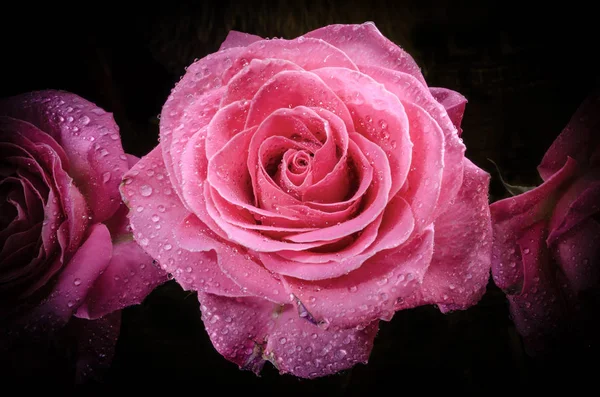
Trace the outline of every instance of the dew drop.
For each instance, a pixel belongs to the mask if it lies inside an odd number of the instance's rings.
[[[287,341],[287,339],[283,337],[279,339],[280,344],[282,344],[282,345],[286,343]]]
[[[90,119],[88,116],[85,115],[81,117],[79,121],[80,121],[84,126],[89,124],[91,120]]]
[[[102,174],[102,177],[103,183],[108,183],[111,177],[111,172],[107,171]]]
[[[164,205],[158,205],[157,208],[159,212],[164,213],[165,211],[166,210]]]
[[[151,195],[153,190],[149,185],[142,185],[140,188],[140,194],[145,197],[147,197]]]
[[[73,282],[74,285],[77,286],[81,285],[82,282],[80,278],[75,278]]]

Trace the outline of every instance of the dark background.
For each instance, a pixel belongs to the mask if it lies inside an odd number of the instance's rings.
[[[374,22],[385,36],[405,48],[419,63],[430,86],[442,86],[459,91],[469,99],[462,126],[469,159],[492,174],[491,202],[507,196],[489,159],[498,164],[505,179],[514,184],[539,184],[536,168],[547,149],[581,102],[599,84],[598,31],[591,6],[582,7],[575,2],[563,2],[558,5],[475,1],[294,1],[287,5],[263,1],[245,3],[221,0],[182,6],[172,1],[144,5],[108,4],[53,4],[50,11],[29,4],[26,10],[3,11],[4,20],[0,26],[0,98],[35,89],[61,89],[71,91],[112,112],[120,127],[125,151],[142,157],[157,144],[158,130],[157,116],[171,89],[192,61],[217,50],[230,28],[269,37],[292,38],[327,24]],[[280,375],[267,363],[260,378],[226,361],[213,348],[201,322],[197,298],[171,282],[153,292],[143,304],[126,309],[113,366],[102,380],[92,381],[74,390],[82,394],[102,394],[124,389],[188,389],[195,394],[240,392],[267,395],[365,395],[371,393],[517,393],[555,391],[565,386],[572,393],[588,384],[594,386],[599,367],[594,352],[563,352],[540,360],[527,357],[509,317],[506,299],[492,283],[480,304],[466,311],[443,315],[433,306],[398,312],[390,323],[382,322],[369,363],[330,377],[310,381]]]

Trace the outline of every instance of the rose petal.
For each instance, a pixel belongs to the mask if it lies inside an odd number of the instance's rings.
[[[118,127],[111,114],[99,108],[94,104],[72,93],[52,90],[45,90],[26,93],[9,98],[0,103],[0,113],[29,122],[53,137],[64,150],[69,160],[70,166],[69,174],[73,177],[76,185],[87,199],[92,215],[92,222],[101,222],[109,218],[117,209],[120,203],[120,197],[117,183],[128,168],[126,159],[121,144]],[[114,183],[108,183],[111,179]]]
[[[261,87],[252,100],[246,124],[246,128],[258,125],[277,109],[284,108],[293,108],[299,106],[305,106],[309,107],[316,106],[330,111],[342,119],[348,131],[353,131],[352,119],[345,105],[323,81],[313,73],[301,71],[284,71],[277,74]]]
[[[134,240],[114,242],[111,259],[107,268],[94,284],[87,296],[85,302],[80,306],[75,314],[78,317],[88,319],[97,319],[115,311],[123,308],[141,303],[154,288],[168,280],[167,273],[152,264],[152,258],[141,249]]]
[[[600,114],[598,110],[600,107],[600,93],[596,91],[585,99],[571,118],[569,122],[547,151],[544,156],[538,168],[539,173],[543,180],[547,180],[561,169],[569,157],[573,159],[582,167],[586,167],[590,162],[593,157],[593,153],[600,147],[600,139],[597,131],[600,131]]]
[[[223,107],[236,101],[251,100],[262,86],[279,72],[287,70],[298,71],[304,70],[301,67],[291,62],[281,59],[266,58],[268,59],[252,59],[248,65],[242,69],[228,82],[226,90],[219,106]]]
[[[311,323],[298,315],[297,309],[290,305],[281,306],[255,298],[231,299],[208,294],[199,294],[203,322],[216,350],[227,359],[245,369],[260,373],[265,361],[269,360],[282,373],[289,373],[300,378],[314,378],[329,375],[352,367],[358,363],[367,363],[378,327],[377,322],[366,325],[360,331],[353,328],[346,330],[325,330]]]
[[[182,152],[189,138],[208,124],[218,109],[223,92],[222,79],[223,74],[231,65],[232,60],[241,52],[243,48],[235,47],[211,54],[195,62],[187,68],[186,73],[173,89],[162,109],[160,121],[160,137],[162,152],[167,173],[176,192],[181,198],[181,173],[180,169]]]
[[[219,268],[214,254],[206,252],[190,252],[180,247],[179,242],[173,231],[190,215],[174,192],[169,180],[166,176],[166,171],[161,154],[161,148],[157,147],[137,163],[125,176],[121,188],[124,200],[130,209],[129,217],[134,237],[144,250],[156,260],[164,270],[173,274],[182,287],[189,290],[198,290],[214,292],[220,295],[231,296],[243,295],[239,287],[223,274]],[[150,174],[146,170],[153,170]]]
[[[389,198],[392,181],[390,174],[390,167],[387,161],[387,157],[381,148],[357,133],[351,133],[350,138],[361,150],[374,166],[375,174],[371,188],[365,195],[362,203],[364,207],[362,212],[355,217],[339,224],[323,228],[317,231],[300,233],[286,237],[287,240],[297,243],[304,243],[312,241],[328,241],[347,236],[362,229],[376,218],[384,210]],[[284,246],[280,249],[286,249]]]
[[[557,203],[552,217],[549,226],[550,233],[547,242],[549,247],[555,242],[565,233],[578,224],[584,221],[600,211],[600,181],[598,176],[590,175],[587,177],[580,178],[574,182],[562,196]]]
[[[359,66],[368,65],[375,65],[402,72],[412,75],[417,79],[425,86],[427,85],[422,75],[419,67],[411,56],[405,51],[382,35],[373,22],[369,22],[359,25],[329,25],[310,32],[303,36],[308,37],[321,39],[331,44],[340,49]]]
[[[362,324],[367,324],[379,318],[390,320],[395,310],[395,305],[402,303],[418,288],[431,260],[433,252],[433,227],[427,227],[422,233],[396,249],[380,252],[364,263],[357,269],[344,276],[328,280],[306,282],[295,278],[283,277],[289,292],[297,297],[314,320],[324,326],[334,326],[351,327]]]
[[[320,40],[301,38],[290,40],[279,39],[263,40],[254,43],[245,48],[234,62],[232,67],[225,74],[224,81],[228,83],[234,75],[247,66],[252,59],[279,59],[291,62],[305,70],[311,70],[326,66],[331,66],[340,67],[357,70],[356,66],[348,57],[345,53],[324,41]]]
[[[465,159],[463,184],[454,202],[435,222],[434,254],[417,296],[417,301],[411,304],[406,300],[402,308],[425,304],[437,304],[442,312],[453,310],[463,310],[477,303],[484,294],[489,279],[491,262],[492,236],[491,214],[488,205],[488,191],[490,175]],[[418,302],[419,295],[423,301]],[[470,244],[463,244],[466,240]]]
[[[591,218],[580,223],[564,234],[560,236],[553,251],[559,265],[568,282],[568,288],[573,291],[572,295],[581,302],[586,299],[585,294],[592,293],[600,284],[600,247],[597,243],[600,239],[600,224]]]
[[[553,275],[553,270],[549,262],[549,254],[545,246],[545,240],[547,233],[546,222],[542,220],[531,225],[523,231],[522,237],[517,242],[522,260],[523,274],[522,287],[514,293],[508,293],[507,297],[509,301],[511,317],[518,331],[524,339],[527,350],[531,353],[538,351],[546,344],[550,342],[549,338],[556,337],[558,333],[563,331],[565,311],[561,303],[561,295]],[[557,330],[557,324],[561,329]]]
[[[27,315],[27,323],[31,328],[46,329],[56,329],[65,325],[84,300],[98,278],[107,267],[111,259],[112,245],[108,229],[103,224],[95,224],[90,226],[87,238],[77,251],[71,260],[62,270],[58,276],[52,292],[42,303]]]
[[[386,89],[398,97],[403,103],[410,102],[422,108],[439,124],[444,134],[444,159],[443,174],[440,194],[434,215],[434,219],[446,210],[462,185],[464,152],[466,148],[459,138],[456,129],[442,105],[435,100],[427,87],[423,85],[412,76],[407,74],[375,66],[361,67],[361,71],[367,74],[380,83],[384,85]]]
[[[231,48],[238,47],[245,47],[257,41],[262,40],[260,36],[239,32],[234,30],[230,30],[228,34],[218,50],[220,51]]]
[[[569,157],[564,166],[541,185],[521,195],[494,202],[490,207],[494,232],[494,239],[492,255],[492,273],[495,284],[507,293],[513,293],[522,289],[523,275],[522,259],[517,249],[517,241],[521,238],[522,232],[535,223],[550,216],[547,212],[552,209],[548,204],[553,202],[557,194],[564,185],[574,174],[576,170],[576,162]]]
[[[461,124],[468,100],[461,94],[455,91],[445,88],[430,87],[429,89],[434,98],[444,107],[453,124],[456,128],[459,136],[462,134]]]
[[[314,71],[344,103],[351,112],[355,130],[380,147],[387,155],[391,171],[392,185],[389,196],[393,196],[399,191],[406,179],[411,163],[413,145],[410,139],[408,122],[404,108],[398,99],[373,79],[359,72],[345,69],[328,67]]]
[[[385,212],[360,232],[360,236],[353,238],[353,242],[342,248],[330,253],[323,253],[307,251],[282,251],[275,254],[261,254],[260,257],[265,267],[279,274],[306,280],[321,280],[343,276],[358,268],[367,260],[380,251],[398,247],[406,241],[412,233],[414,226],[414,219],[409,206],[400,196],[396,196],[387,206]]]
[[[250,105],[250,101],[238,101],[227,105],[218,110],[208,125],[206,130],[205,143],[206,159],[209,160],[227,144],[232,139],[244,130],[246,119]],[[196,136],[196,141],[200,138]]]
[[[404,106],[409,122],[413,147],[411,170],[407,176],[408,190],[402,195],[411,206],[416,221],[416,225],[419,230],[433,221],[440,193],[444,167],[444,140],[442,131],[436,122],[421,108],[413,104],[406,102]]]

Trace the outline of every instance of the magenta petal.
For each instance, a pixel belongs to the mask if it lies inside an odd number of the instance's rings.
[[[115,353],[117,341],[120,333],[121,325],[121,312],[117,311],[95,320],[89,320],[74,318],[68,324],[69,332],[75,336],[77,353],[76,360],[76,382],[80,384],[93,379],[100,379],[104,372],[109,369],[111,363]]]
[[[46,300],[32,312],[30,319],[39,322],[41,326],[60,327],[67,323],[73,314],[84,301],[96,281],[109,265],[111,259],[112,245],[108,229],[103,224],[95,224],[90,227],[87,239],[79,248],[71,260],[62,270],[58,276],[52,292]]]
[[[206,252],[190,252],[179,245],[179,241],[173,232],[190,214],[185,208],[173,190],[161,156],[161,148],[157,147],[137,163],[125,176],[121,188],[124,200],[130,209],[129,218],[135,239],[146,252],[160,263],[161,268],[172,274],[186,290],[204,290],[228,296],[236,296],[243,295],[240,290],[219,268],[214,254]]]
[[[410,74],[416,78],[425,86],[427,86],[419,68],[412,56],[382,35],[373,22],[369,22],[359,25],[329,25],[310,32],[303,36],[308,37],[321,39],[331,44],[340,49],[359,66],[366,65],[375,65],[399,71]]]
[[[575,174],[577,163],[569,157],[564,166],[541,185],[521,195],[497,201],[490,205],[494,234],[494,239],[492,255],[492,273],[495,284],[506,292],[513,293],[521,289],[523,277],[522,259],[518,250],[517,241],[521,238],[522,232],[535,223],[550,216],[548,203],[553,202],[563,186]]]
[[[574,159],[582,168],[591,163],[594,159],[594,151],[598,152],[600,145],[600,136],[598,132],[600,128],[600,92],[596,91],[583,102],[571,118],[568,124],[546,152],[538,168],[541,177],[545,181],[561,169],[569,157]],[[597,153],[594,160],[598,161]]]
[[[363,325],[362,330],[354,329],[324,330],[301,316],[296,308],[290,305],[277,305],[255,298],[225,298],[207,294],[199,294],[203,322],[216,350],[227,359],[242,368],[259,374],[266,360],[270,361],[282,373],[289,373],[300,378],[314,378],[329,375],[352,367],[358,363],[367,363],[378,328],[377,322]]]
[[[64,150],[70,162],[69,174],[86,198],[92,212],[93,222],[101,222],[109,218],[118,208],[120,201],[118,182],[129,167],[120,141],[119,130],[111,114],[98,107],[94,104],[74,94],[61,91],[47,90],[27,93],[4,100],[0,105],[0,113],[29,122],[53,137]]]
[[[231,48],[238,47],[245,47],[255,42],[263,39],[259,36],[245,33],[233,30],[231,30],[226,37],[219,49],[219,51]]]
[[[548,246],[550,246],[559,239],[562,235],[581,222],[600,212],[600,181],[593,174],[590,178],[583,177],[574,182],[567,191],[561,198],[556,205],[554,213],[551,219],[549,227],[550,231],[547,242]]]
[[[600,246],[597,241],[600,241],[600,224],[596,221],[590,218],[582,222],[560,237],[553,251],[556,258],[568,282],[568,287],[572,292],[573,297],[576,299],[581,298],[581,302],[585,299],[583,295],[600,286]]]
[[[430,92],[439,103],[443,105],[454,126],[456,127],[459,137],[462,133],[461,124],[466,106],[467,100],[463,95],[455,91],[445,88],[430,87]]]
[[[463,185],[453,203],[435,222],[434,254],[419,293],[423,300],[421,304],[437,304],[442,312],[465,309],[477,303],[484,294],[490,275],[492,240],[492,231],[491,218],[488,202],[489,175],[465,158]],[[466,240],[470,244],[463,244]]]
[[[75,315],[80,318],[91,319],[97,319],[112,312],[123,308],[141,303],[154,288],[168,280],[167,273],[152,264],[152,258],[142,250],[134,240],[114,243],[111,260],[105,271],[98,279],[88,294],[85,301],[78,309]]]
[[[547,232],[545,221],[538,221],[524,230],[521,238],[517,242],[520,255],[522,259],[523,278],[521,287],[517,291],[506,293],[509,301],[511,317],[518,331],[524,339],[528,351],[534,353],[542,348],[557,331],[564,326],[563,320],[565,313],[562,304],[562,296],[554,277],[554,272],[550,265],[548,252],[545,245],[545,239]]]

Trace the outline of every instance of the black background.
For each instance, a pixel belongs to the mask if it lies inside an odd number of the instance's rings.
[[[85,3],[53,5],[50,11],[31,5],[26,10],[3,11],[4,20],[0,27],[1,53],[0,97],[46,88],[69,90],[112,112],[120,127],[125,151],[142,157],[157,144],[158,130],[157,116],[171,88],[192,61],[217,50],[230,28],[269,37],[292,38],[327,24],[375,22],[383,34],[410,52],[422,68],[429,86],[441,86],[460,91],[469,101],[462,125],[467,157],[491,174],[490,201],[507,196],[489,159],[498,163],[505,179],[515,184],[539,184],[536,165],[581,102],[599,84],[598,33],[591,6],[582,7],[574,2],[532,5],[524,3],[461,1],[296,1],[286,5],[263,1],[243,3],[223,0],[198,2],[183,7],[174,2],[141,5]],[[398,312],[390,323],[382,322],[369,363],[330,377],[310,381],[280,375],[267,363],[261,377],[240,370],[216,353],[202,325],[196,296],[170,282],[153,292],[143,304],[124,310],[122,329],[113,365],[104,378],[69,390],[84,394],[101,394],[131,388],[138,391],[164,389],[196,394],[240,392],[267,395],[365,395],[369,393],[391,393],[395,395],[440,393],[506,393],[543,392],[566,387],[572,392],[594,382],[599,370],[594,350],[576,354],[568,351],[542,359],[527,358],[508,314],[508,305],[502,293],[491,284],[482,302],[466,311],[443,315],[433,306]]]

